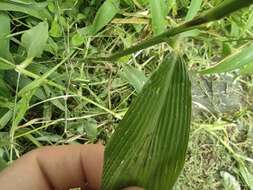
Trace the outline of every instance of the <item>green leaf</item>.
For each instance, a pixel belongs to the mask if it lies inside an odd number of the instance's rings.
[[[201,3],[202,5],[203,0],[192,0],[190,6],[190,7],[187,13],[185,20],[188,21],[192,19],[196,16],[198,12],[201,8]]]
[[[95,140],[97,138],[98,132],[97,124],[95,120],[93,119],[89,119],[88,121],[84,123],[84,128],[87,135],[91,140]]]
[[[36,90],[35,88],[34,90],[33,90],[28,93],[24,94],[24,95],[19,101],[16,106],[15,119],[14,117],[13,125],[14,127],[18,126],[18,125],[24,118],[25,114],[29,108],[29,103],[34,94]]]
[[[102,185],[102,190],[117,190],[129,186],[138,186],[150,190],[171,190],[179,175],[183,167],[185,158],[189,135],[191,115],[191,85],[185,65],[182,59],[177,56],[172,57],[167,57],[155,73],[151,77],[146,83],[139,95],[130,106],[129,109],[117,128],[105,150],[105,158]]]
[[[142,88],[148,79],[147,78],[144,73],[140,70],[133,67],[132,66],[127,64],[128,65],[123,65],[123,70],[121,74],[120,74],[122,78],[126,80],[127,82],[133,86],[137,93],[140,93]]]
[[[213,67],[209,68],[205,70],[200,71],[201,74],[210,74],[227,72],[232,71],[253,62],[253,42],[252,44],[244,46],[240,48],[235,52],[229,56],[224,59],[216,65]]]
[[[7,38],[8,34],[9,36],[11,32],[10,29],[10,19],[8,15],[0,12],[0,21],[1,25],[0,30],[0,57],[10,60],[11,54],[10,56],[9,45],[9,38]],[[4,63],[0,60],[0,67],[2,67]]]
[[[11,119],[12,117],[12,110],[9,110],[8,112],[3,115],[0,119],[0,130],[4,128]]]
[[[47,20],[52,20],[51,16],[47,9],[46,8],[47,4],[46,2],[40,3],[32,3],[26,4],[18,2],[0,2],[0,10],[5,11],[10,11],[21,12],[32,16],[42,20],[49,19]]]
[[[94,21],[92,25],[92,35],[94,35],[111,21],[118,12],[119,10],[119,0],[106,0],[99,9],[97,13],[96,14]]]
[[[8,62],[5,62],[8,60],[3,59],[1,56],[0,59],[0,70],[10,70],[16,68],[12,65],[6,63]],[[2,60],[6,60],[4,61]]]
[[[71,39],[71,44],[74,46],[78,46],[82,45],[85,41],[85,40],[84,36],[77,31],[78,32],[74,35],[73,36]]]
[[[249,172],[249,171],[245,165],[244,164],[240,164],[239,167],[239,171],[242,177],[242,178],[249,188],[250,189],[252,190],[253,188],[253,174]]]
[[[50,36],[58,38],[56,37],[62,37],[62,31],[61,27],[58,22],[57,19],[54,19],[51,24],[51,28],[49,32]]]
[[[26,49],[27,50],[28,58],[31,58],[40,57],[43,52],[47,42],[48,38],[48,26],[47,22],[41,22],[36,26],[26,31],[25,32],[22,36],[21,41],[23,45]]]
[[[240,69],[240,74],[243,75],[252,75],[253,73],[253,62],[250,63],[246,65]]]
[[[144,73],[140,70],[135,68],[130,65],[124,65],[123,68],[123,72],[122,70],[121,77],[123,78],[130,84],[133,86],[137,93],[140,93],[142,88],[147,81],[148,80]]]
[[[160,34],[166,30],[167,23],[166,22],[166,15],[167,11],[166,10],[167,6],[166,5],[165,0],[149,0],[151,10],[152,18],[152,28],[155,35],[156,35]]]
[[[10,91],[5,82],[1,77],[0,75],[0,98],[1,96],[4,97],[9,98],[11,95]]]

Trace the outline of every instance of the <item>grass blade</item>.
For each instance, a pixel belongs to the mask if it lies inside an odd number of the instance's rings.
[[[9,50],[9,38],[7,38],[8,34],[9,36],[11,32],[10,29],[10,19],[8,15],[4,13],[0,12],[0,24],[1,22],[0,31],[0,57],[9,60],[13,59],[12,58],[11,54]],[[5,61],[0,60],[0,70],[8,70],[14,68],[3,62]]]
[[[6,37],[9,35],[10,35],[10,19],[8,15],[0,12],[0,21],[1,25],[0,30],[0,57],[7,59],[11,58],[10,57],[9,44],[9,38]]]
[[[155,35],[156,35],[160,34],[166,30],[166,4],[164,0],[149,0],[150,8],[151,8],[152,22],[152,28]]]
[[[92,25],[92,34],[94,35],[111,21],[116,14],[118,13],[119,9],[119,0],[106,0],[99,9],[95,17],[94,21]]]
[[[238,69],[248,64],[253,62],[253,44],[249,44],[251,45],[244,46],[238,49],[236,52],[229,56],[224,59],[216,65],[215,66],[205,70],[200,71],[201,74],[210,74],[228,72],[237,69]]]
[[[185,20],[188,21],[192,19],[196,16],[198,12],[201,8],[201,3],[202,5],[203,0],[192,0],[190,6],[189,11],[187,13]]]
[[[191,116],[191,84],[183,61],[177,57],[172,58],[167,58],[147,82],[139,95],[134,101],[113,135],[105,151],[105,160],[102,187],[103,190],[117,190],[129,186],[139,186],[146,189],[159,190],[171,190],[183,166],[188,142]]]
[[[0,2],[0,10],[5,11],[10,11],[21,12],[32,16],[37,18],[41,20],[46,20],[44,19],[52,20],[52,16],[51,15],[46,8],[47,4],[48,3],[37,3],[27,4],[12,2]]]

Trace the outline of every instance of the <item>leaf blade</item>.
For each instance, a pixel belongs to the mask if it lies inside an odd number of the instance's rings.
[[[46,22],[42,22],[40,23],[34,27],[26,31],[25,32],[22,36],[21,38],[21,42],[26,49],[28,58],[31,58],[40,57],[43,52],[47,42],[49,36],[48,33],[48,23]]]
[[[0,21],[1,25],[0,30],[0,57],[7,59],[11,58],[10,57],[9,44],[9,39],[6,37],[11,34],[10,29],[10,19],[8,15],[0,12]]]
[[[204,0],[192,0],[190,6],[190,7],[187,13],[185,20],[188,21],[194,18],[197,14],[201,7],[201,5],[203,1]]]
[[[21,12],[32,16],[41,20],[46,20],[44,19],[52,20],[51,16],[52,17],[45,7],[47,6],[47,3],[38,3],[26,4],[15,2],[0,2],[0,10],[5,11],[10,11]]]
[[[105,157],[104,172],[102,186],[102,190],[114,190],[130,186],[139,186],[148,189],[152,189],[156,190],[161,189],[171,189],[177,178],[183,166],[186,149],[189,136],[189,132],[191,113],[191,94],[190,83],[184,63],[179,58],[174,58],[173,61],[168,60],[162,64],[158,70],[154,73],[144,87],[139,95],[131,105],[128,111],[120,123],[107,147],[105,151]],[[153,176],[157,176],[156,180]]]
[[[143,87],[147,80],[147,78],[143,72],[142,71],[135,68],[130,65],[124,65],[123,68],[123,72],[122,70],[121,77],[123,78],[130,84],[134,87],[137,93],[141,92],[142,87]]]
[[[220,62],[214,66],[210,68],[200,71],[201,74],[210,74],[228,72],[237,69],[238,69],[252,62],[253,62],[253,44],[249,44],[251,45],[247,45],[240,48],[235,52],[229,56],[224,59]]]
[[[151,11],[152,19],[152,27],[154,34],[154,35],[158,35],[165,31],[166,29],[166,4],[164,0],[149,0],[150,7]]]
[[[92,25],[92,34],[94,35],[111,21],[118,12],[119,10],[119,0],[106,0],[99,9],[95,17],[94,21]]]

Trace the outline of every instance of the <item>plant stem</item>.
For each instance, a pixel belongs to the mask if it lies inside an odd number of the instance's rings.
[[[194,29],[203,24],[213,21],[218,20],[234,12],[250,5],[253,4],[253,0],[227,0],[222,3],[216,7],[210,10],[203,13],[202,15],[198,16],[192,20],[183,24],[178,26],[178,27],[170,29],[163,33],[159,35],[152,38],[146,40],[138,44],[126,49],[106,57],[94,57],[86,58],[86,60],[90,61],[94,61],[98,62],[103,61],[114,61],[120,58],[121,57],[134,53],[141,50],[166,41],[167,39],[183,32],[185,32]]]

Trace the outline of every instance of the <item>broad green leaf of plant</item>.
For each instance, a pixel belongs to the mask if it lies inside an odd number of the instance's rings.
[[[21,41],[24,47],[26,48],[27,52],[27,58],[31,58],[40,57],[44,50],[45,49],[48,38],[48,23],[46,22],[41,22],[36,26],[26,31],[25,32],[22,36]]]
[[[94,21],[92,25],[92,34],[94,35],[111,21],[118,12],[119,10],[119,5],[120,1],[118,0],[106,0],[99,9],[97,13],[96,14]]]
[[[121,74],[122,78],[123,78],[130,84],[134,87],[137,93],[140,93],[142,88],[148,79],[147,78],[144,73],[140,70],[135,68],[130,65],[124,65],[123,68],[123,70]]]
[[[138,186],[148,190],[171,190],[179,175],[184,164],[189,135],[191,116],[191,85],[184,62],[182,59],[177,56],[167,57],[158,69],[146,83],[138,96],[130,106],[129,109],[117,128],[105,150],[105,158],[102,185],[102,190],[116,190],[131,186]]]
[[[32,16],[42,20],[49,19],[47,20],[52,20],[52,17],[49,12],[46,8],[47,4],[47,2],[37,3],[24,4],[24,3],[17,2],[11,1],[13,2],[0,2],[0,10],[5,11],[10,11],[21,12]]]
[[[249,44],[240,48],[235,52],[229,56],[224,59],[216,65],[212,67],[205,70],[200,71],[201,74],[210,74],[227,72],[232,71],[236,69],[238,69],[244,66],[253,62],[253,43]]]
[[[156,35],[160,34],[166,30],[166,26],[167,26],[166,22],[166,18],[167,10],[166,11],[167,6],[165,0],[149,0],[150,7],[151,11],[152,19],[152,28],[155,35]]]

